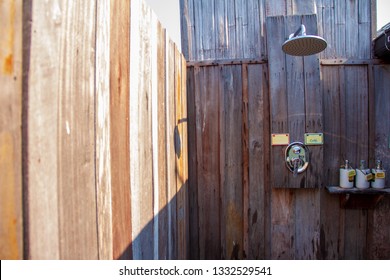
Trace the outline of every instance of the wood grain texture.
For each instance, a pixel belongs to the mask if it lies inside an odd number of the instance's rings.
[[[96,152],[95,165],[96,171],[97,213],[99,259],[113,259],[113,253],[112,216],[112,194],[111,163],[110,114],[110,0],[97,1],[96,14],[96,58],[95,65],[96,81],[95,125],[96,139],[95,137]]]
[[[172,40],[167,40],[166,50],[167,56],[167,80],[166,85],[167,89],[166,94],[167,134],[167,171],[168,193],[168,238],[169,250],[168,259],[177,259],[178,254],[177,237],[178,239],[177,218],[177,199],[176,195],[177,191],[176,170],[176,157],[174,141],[175,143],[175,128],[176,124],[175,105],[175,46]]]
[[[190,252],[190,259],[199,259],[199,230],[198,226],[199,222],[198,207],[198,188],[197,151],[196,122],[195,93],[196,95],[195,86],[195,73],[200,71],[198,67],[187,67],[187,98],[188,132],[188,188],[189,210],[189,222]]]
[[[249,187],[247,195],[248,204],[244,209],[244,218],[247,217],[248,223],[248,228],[244,228],[244,235],[248,237],[246,253],[248,259],[265,259],[265,249],[267,246],[266,233],[266,217],[267,213],[266,202],[267,198],[266,194],[269,184],[268,175],[269,169],[267,169],[269,157],[269,129],[268,124],[269,120],[265,112],[268,106],[268,89],[266,81],[267,77],[265,74],[267,71],[267,67],[262,65],[250,65],[248,68],[248,78],[247,83],[252,86],[248,90],[248,127],[249,133],[248,137],[249,147],[249,170],[248,179]]]
[[[340,97],[343,93],[340,90],[340,82],[339,67],[321,67],[322,80],[322,84],[324,119],[324,171],[323,182],[326,186],[339,184],[339,177],[338,171],[342,163],[340,159],[341,157],[341,144],[342,140],[341,131],[341,120],[344,115],[341,106],[342,102]],[[343,250],[344,234],[339,235],[343,231],[344,211],[339,206],[339,198],[328,194],[324,189],[321,194],[321,255],[323,259],[339,259],[343,257]]]
[[[112,217],[113,259],[133,259],[132,250],[131,198],[130,181],[130,124],[129,120],[130,112],[130,22],[130,5],[125,1],[110,1],[110,139],[111,173]]]
[[[223,127],[222,137],[223,147],[220,152],[224,154],[224,159],[221,163],[224,167],[224,173],[221,179],[221,198],[222,202],[221,215],[221,231],[225,233],[222,236],[222,254],[223,258],[232,259],[242,259],[243,255],[243,230],[242,226],[243,220],[243,199],[242,182],[243,170],[242,161],[243,157],[242,152],[243,139],[236,134],[242,132],[242,78],[241,67],[237,66],[231,66],[223,68],[222,75],[223,95],[221,105],[223,108],[224,114],[222,123]]]
[[[59,68],[58,92],[59,99],[58,114],[58,130],[57,139],[58,151],[58,192],[60,259],[98,259],[97,224],[96,213],[95,164],[95,106],[95,38],[96,8],[95,3],[90,2],[80,5],[63,5],[64,24],[61,34],[61,41],[66,43],[61,44],[59,61],[68,67]]]
[[[31,259],[60,259],[58,191],[58,167],[59,152],[57,139],[59,130],[58,106],[59,102],[58,88],[59,84],[59,71],[60,44],[64,27],[63,16],[63,7],[58,0],[49,3],[37,2],[33,4],[30,11],[32,20],[30,45],[29,49],[30,55],[28,63],[29,70],[26,76],[28,103],[26,115],[28,126],[24,141],[27,145],[28,157],[24,176],[28,176],[28,180],[24,195],[28,209],[26,213],[28,238],[28,246],[26,258]]]
[[[132,63],[130,67],[130,154],[131,186],[132,198],[131,202],[132,212],[133,240],[133,255],[135,259],[154,259],[153,205],[153,176],[151,173],[153,169],[152,140],[152,79],[151,38],[152,13],[150,8],[142,1],[133,1],[131,8],[131,56],[130,60]]]
[[[268,50],[268,54],[270,58],[275,57],[269,64],[269,78],[271,129],[271,133],[288,133],[288,118],[287,113],[288,107],[288,102],[286,92],[286,64],[285,59],[279,59],[282,54],[280,47],[283,43],[285,39],[284,21],[284,17],[269,17],[266,24],[267,30],[267,34],[274,34],[273,40],[270,40],[267,46]],[[284,187],[288,185],[288,175],[285,171],[284,161],[278,159],[284,158],[284,148],[281,146],[273,146],[271,149],[271,178],[272,186],[279,187]]]
[[[154,144],[156,150],[157,148],[158,174],[158,197],[158,218],[158,259],[168,259],[168,213],[167,209],[168,201],[167,172],[167,144],[168,140],[167,135],[166,92],[166,32],[158,22],[157,27],[157,46],[156,58],[157,82],[153,85],[156,87],[157,101],[157,146],[155,141]]]
[[[0,4],[0,32],[3,37],[0,43],[0,83],[2,88],[0,96],[0,259],[23,259],[23,224],[22,191],[22,132],[21,128],[22,124],[22,39],[23,35],[22,24],[22,1],[2,1]]]
[[[390,125],[388,121],[384,121],[390,118],[390,113],[389,109],[390,99],[388,92],[390,72],[390,68],[387,64],[386,66],[375,66],[373,70],[374,74],[375,98],[375,158],[381,160],[384,167],[388,169],[390,165],[389,144]],[[388,259],[390,254],[389,242],[390,234],[388,224],[389,219],[387,214],[390,207],[390,201],[386,196],[373,211],[369,211],[368,240],[367,257],[371,259]],[[385,185],[389,187],[390,181],[389,176],[387,175]]]
[[[175,51],[175,67],[176,71],[175,78],[175,97],[176,119],[176,128],[179,135],[175,135],[176,153],[176,173],[177,195],[177,212],[178,234],[178,259],[188,259],[189,255],[188,247],[189,245],[189,226],[188,219],[189,215],[188,210],[188,164],[187,120],[188,122],[187,115],[186,83],[185,64],[185,60],[177,49]]]
[[[195,98],[196,120],[197,170],[198,193],[199,237],[199,255],[200,259],[221,259],[220,212],[220,207],[218,201],[220,197],[220,151],[219,144],[220,140],[219,136],[220,118],[220,82],[219,78],[220,72],[219,67],[210,67],[206,68],[195,68]]]

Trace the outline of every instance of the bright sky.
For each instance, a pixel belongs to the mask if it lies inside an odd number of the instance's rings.
[[[170,38],[176,43],[179,49],[181,49],[180,28],[180,15],[179,8],[180,10],[179,0],[145,0],[152,8],[154,10],[163,26],[166,28]],[[390,22],[390,0],[377,0],[377,29],[379,29],[386,24]]]
[[[158,18],[162,24],[166,29],[169,37],[175,42],[179,50],[181,49],[180,24],[180,11],[179,13],[180,7],[179,0],[145,0],[151,7],[156,13]]]
[[[377,0],[377,29],[379,29],[382,27],[386,24],[390,22],[390,0]]]

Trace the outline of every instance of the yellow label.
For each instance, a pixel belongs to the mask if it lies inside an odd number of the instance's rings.
[[[356,175],[356,171],[353,169],[349,171],[348,174],[349,177],[354,177]]]
[[[366,177],[366,181],[369,181],[373,179],[374,178],[373,174],[370,173],[365,176]]]
[[[384,179],[385,177],[385,172],[378,172],[375,174],[375,178],[378,179]]]
[[[272,134],[271,141],[271,142],[273,146],[278,145],[288,145],[289,143],[289,134]]]
[[[305,136],[305,144],[308,145],[323,145],[323,133],[306,133]]]

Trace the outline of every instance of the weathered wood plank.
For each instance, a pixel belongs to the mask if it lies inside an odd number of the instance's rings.
[[[67,66],[60,69],[57,82],[59,99],[58,118],[58,181],[59,233],[60,240],[59,257],[63,259],[98,259],[98,251],[96,207],[95,168],[95,66],[96,7],[94,2],[77,5],[66,4],[61,8],[64,16],[63,28],[61,34],[60,63]]]
[[[153,176],[149,173],[153,170],[152,159],[152,86],[151,68],[152,64],[151,57],[151,31],[152,17],[150,8],[142,1],[132,1],[131,12],[131,56],[130,60],[132,63],[130,67],[130,146],[131,194],[133,241],[133,255],[135,259],[153,259],[154,253],[153,210]]]
[[[111,136],[112,144],[111,148],[112,164],[111,168],[113,182],[112,196],[113,214],[113,237],[114,241],[113,256],[116,259],[127,259],[132,258],[131,237],[131,217],[130,176],[129,172],[130,168],[130,149],[128,140],[130,136],[129,127],[129,113],[130,83],[129,78],[130,70],[129,59],[123,59],[129,57],[130,49],[130,28],[126,28],[130,23],[130,5],[117,1],[111,1],[111,43],[110,47],[111,73],[110,83],[111,99]],[[125,38],[124,42],[120,43]],[[124,134],[124,137],[120,137]]]
[[[267,86],[265,72],[265,66],[261,65],[250,65],[248,68],[248,99],[248,105],[249,155],[249,178],[248,203],[247,208],[244,204],[244,216],[248,221],[248,228],[244,228],[244,235],[248,235],[246,254],[248,259],[265,259],[265,253],[266,243],[265,234],[265,216],[266,208],[265,204],[268,173],[267,164],[269,167],[268,159],[269,147],[267,141],[269,138],[269,131],[267,131],[268,123],[269,119],[266,114],[267,100]]]
[[[323,184],[327,186],[339,184],[339,178],[338,171],[341,164],[341,99],[339,69],[339,67],[327,67],[325,66],[321,68],[322,82],[324,130],[324,167]],[[343,225],[342,220],[344,210],[341,210],[339,206],[339,198],[328,194],[324,189],[321,194],[321,257],[324,259],[340,259],[343,254],[338,247],[343,247],[344,235],[339,239],[339,233]]]
[[[271,133],[288,133],[287,103],[286,86],[286,70],[285,58],[281,59],[282,53],[280,47],[283,43],[285,39],[284,17],[269,17],[266,22],[267,34],[273,34],[273,39],[269,41],[267,45],[269,58],[269,79],[270,101],[271,127]],[[288,184],[288,177],[285,171],[284,161],[278,159],[284,158],[284,147],[278,146],[273,146],[271,149],[271,185],[274,187],[286,187]]]
[[[358,58],[371,58],[371,39],[376,36],[372,33],[371,35],[372,25],[376,25],[376,23],[371,21],[371,1],[359,1],[358,6],[358,30],[359,44],[357,44],[358,50]]]
[[[269,17],[266,22],[267,26],[267,34],[273,34],[273,40],[269,40],[267,45],[269,58],[269,75],[270,105],[271,133],[288,133],[288,99],[286,91],[287,82],[286,65],[286,61],[283,53],[280,48],[286,38],[285,23],[285,18],[281,16],[277,17]],[[295,232],[294,221],[295,223],[294,213],[295,197],[294,192],[288,189],[278,189],[272,188],[270,196],[270,206],[271,210],[270,225],[270,245],[269,254],[272,259],[294,259],[294,240]],[[288,175],[284,165],[284,147],[280,146],[273,146],[271,149],[271,178],[270,182],[272,187],[284,187],[288,186]]]
[[[295,251],[295,202],[294,189],[283,189],[273,188],[271,194],[271,250],[271,259],[294,259]]]
[[[176,48],[175,55],[175,67],[176,71],[175,80],[176,87],[175,91],[176,123],[178,134],[176,139],[177,141],[176,151],[177,189],[177,211],[178,233],[178,259],[188,259],[189,252],[188,251],[188,236],[189,232],[188,215],[188,170],[187,166],[188,160],[187,133],[186,91],[186,87],[185,83],[186,77],[185,73],[186,69],[185,64],[185,60]]]
[[[250,157],[249,148],[249,112],[248,105],[249,101],[248,86],[248,65],[243,64],[241,68],[242,78],[242,124],[241,132],[242,144],[242,191],[243,201],[242,200],[243,211],[243,258],[247,258],[247,255],[249,251],[249,218],[247,214],[249,210],[249,155]]]
[[[359,31],[356,30],[359,25],[358,20],[359,10],[359,1],[351,1],[345,0],[345,18],[346,16],[345,27],[346,27],[344,36],[346,44],[345,47],[345,51],[346,57],[351,58],[359,58],[359,51],[360,47],[357,46],[360,44],[359,37]]]
[[[319,67],[318,56],[312,55],[303,58],[304,68],[304,88],[305,96],[304,94],[305,106],[305,132],[310,133],[323,133],[323,113],[322,94],[320,84],[320,71]],[[310,188],[323,187],[323,148],[322,144],[317,146],[310,146],[310,165],[306,172],[306,187]],[[305,16],[304,21],[305,21],[308,34],[317,34],[317,19],[315,15],[308,16]]]
[[[168,259],[177,259],[177,220],[176,211],[177,207],[176,186],[176,174],[175,157],[176,159],[174,140],[175,142],[175,67],[175,46],[173,42],[167,39],[166,42],[166,54],[167,58],[166,73],[167,80],[166,85],[166,105],[167,125],[166,123],[167,131],[167,165],[168,207]]]
[[[232,259],[242,259],[243,247],[243,230],[242,225],[243,221],[242,188],[242,177],[243,173],[242,160],[242,137],[236,137],[237,133],[242,131],[242,78],[241,67],[238,66],[224,67],[222,74],[223,88],[223,100],[224,120],[223,124],[224,128],[224,134],[222,134],[224,145],[224,149],[220,152],[225,154],[224,162],[220,163],[225,168],[221,183],[221,188],[223,189],[222,202],[222,225],[221,230],[225,232],[225,240],[222,240],[222,252],[223,258]]]
[[[227,36],[227,48],[225,56],[228,57],[237,57],[237,31],[235,13],[235,7],[234,0],[226,0],[225,3],[226,18],[225,21],[227,25],[225,28],[226,28]]]
[[[96,172],[97,210],[98,238],[99,259],[113,259],[113,253],[112,217],[111,168],[111,155],[110,151],[111,147],[110,130],[111,130],[110,121],[110,32],[110,1],[105,0],[103,1],[97,1],[96,13],[96,60],[95,64],[96,78],[96,105],[95,110],[96,152],[95,164]]]
[[[27,222],[26,227],[28,234],[28,248],[24,257],[30,259],[60,259],[59,245],[58,186],[58,156],[59,152],[57,144],[58,128],[58,107],[59,101],[58,86],[60,47],[61,35],[63,27],[63,5],[56,1],[51,3],[35,2],[31,8],[31,34],[29,50],[29,61],[23,62],[29,65],[25,78],[26,102],[28,102],[26,117],[28,121],[25,144],[28,152],[28,161],[25,166],[28,180],[23,183],[27,184],[25,204],[28,208],[25,218]]]
[[[195,72],[199,73],[199,67],[187,67],[187,95],[188,141],[188,185],[189,207],[189,225],[190,247],[189,246],[190,254],[190,259],[199,259],[199,230],[198,226],[199,222],[198,211],[198,186],[197,153],[196,120],[195,95],[196,94],[195,87]]]
[[[182,47],[182,51],[187,60],[192,60],[192,55],[195,50],[194,40],[195,33],[194,35],[195,30],[194,17],[194,5],[193,0],[180,0],[181,22],[181,33]]]
[[[199,255],[200,259],[221,259],[221,249],[220,222],[220,207],[218,202],[220,198],[220,156],[221,152],[220,143],[220,95],[223,91],[220,88],[220,76],[219,67],[207,67],[195,69],[195,97],[196,119],[197,170],[198,182],[199,228]]]
[[[390,120],[390,110],[389,112],[390,96],[388,93],[388,89],[390,85],[390,68],[388,65],[374,67],[375,103],[375,158],[382,160],[383,167],[388,170],[390,165],[389,142],[390,123],[384,120]],[[390,231],[388,226],[389,222],[389,215],[387,215],[390,208],[390,201],[386,196],[373,211],[369,212],[368,241],[368,258],[373,259],[389,259],[390,255],[390,249],[389,245],[390,235]],[[390,180],[388,175],[385,183],[386,187],[390,185]]]
[[[272,16],[277,16],[286,15],[287,13],[287,5],[286,0],[277,0],[269,1],[271,0],[266,0],[266,15],[267,17]],[[269,34],[271,33],[266,33]]]
[[[158,259],[168,259],[168,238],[169,240],[168,231],[168,197],[167,174],[167,146],[168,140],[167,135],[166,92],[166,81],[167,77],[166,72],[166,31],[159,22],[157,25],[157,44],[156,46],[157,50],[156,57],[157,83],[152,86],[156,86],[157,102],[157,134],[158,132],[157,147],[153,147],[158,149],[158,186],[158,235]]]
[[[216,48],[216,57],[214,58],[220,59],[225,57],[229,42],[226,31],[226,17],[225,0],[215,0],[215,14],[214,12],[215,20],[215,32],[216,40],[215,38]]]
[[[202,1],[197,0],[199,1],[193,0],[194,6],[194,12],[193,10],[194,15],[195,35],[194,33],[195,49],[191,55],[189,55],[191,61],[192,60],[202,60],[204,59],[203,52],[203,20],[202,5],[201,7]],[[184,43],[186,42],[181,42]]]
[[[367,72],[365,66],[345,66],[345,77],[348,82],[345,86],[346,101],[345,104],[346,119],[345,117],[346,126],[345,130],[346,134],[346,141],[345,149],[348,160],[350,158],[358,169],[357,165],[360,160],[366,160],[368,163],[368,97]],[[345,220],[345,253],[344,257],[347,259],[364,259],[366,255],[366,242],[367,210],[354,210],[346,209]]]
[[[130,114],[130,14],[130,4],[125,1],[111,1],[110,4],[110,138],[111,144],[110,153],[111,157],[112,211],[112,217],[113,259],[132,259],[132,230],[131,219],[132,215],[131,204],[130,175],[130,124],[129,120]]]
[[[22,28],[23,14],[22,1],[3,1],[0,5],[0,32],[3,38],[0,41],[0,83],[2,88],[0,96],[0,259],[23,259],[23,218],[22,195],[22,82],[22,42],[23,32]]]
[[[304,68],[303,58],[295,56],[285,55],[286,65],[286,87],[284,92],[287,96],[287,115],[288,131],[290,134],[290,142],[294,142],[296,141],[303,142],[303,139],[305,131],[305,91]],[[294,188],[303,188],[307,187],[307,173],[305,172],[294,176],[292,172],[289,171],[284,167],[285,172],[287,172],[288,179],[288,183],[287,187]],[[288,38],[289,34],[293,33],[300,26],[302,18],[306,20],[307,16],[304,17],[300,16],[289,16],[285,18],[285,38]],[[284,158],[285,157],[273,159],[282,162],[280,163],[285,164]],[[279,55],[278,59],[283,59],[284,52],[282,55]]]
[[[306,0],[293,0],[295,1],[291,1],[292,11],[291,15],[302,15],[315,14],[316,12],[316,5],[315,0],[308,1]],[[306,21],[304,21],[305,23],[306,25]],[[307,33],[310,34],[312,33]]]

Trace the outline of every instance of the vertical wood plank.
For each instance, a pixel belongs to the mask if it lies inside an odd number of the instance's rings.
[[[247,255],[249,251],[249,219],[248,215],[249,207],[249,158],[249,113],[248,104],[249,100],[248,87],[248,64],[242,64],[241,70],[242,76],[242,126],[241,130],[242,146],[242,193],[243,199],[242,203],[243,211],[243,259],[247,258]]]
[[[346,92],[346,131],[346,150],[347,158],[351,158],[351,161],[355,163],[356,168],[358,168],[357,164],[362,160],[368,161],[368,83],[367,71],[365,66],[351,66],[345,68],[345,77],[348,82],[345,86]],[[367,210],[353,209],[347,209],[345,215],[345,259],[364,259],[366,255],[366,241],[367,219]]]
[[[170,40],[166,39],[167,47],[166,45],[167,59],[167,84],[166,99],[167,129],[167,168],[168,200],[168,252],[168,259],[177,259],[177,225],[176,210],[177,206],[176,187],[176,173],[175,158],[176,158],[174,142],[175,136],[175,66],[175,54],[174,43]]]
[[[176,172],[177,196],[177,211],[178,233],[178,259],[188,259],[188,201],[188,178],[187,159],[188,155],[187,140],[187,134],[186,93],[185,81],[186,77],[185,72],[186,70],[184,60],[176,47],[175,52],[175,67],[176,71],[175,80],[175,94],[176,122],[175,122],[178,134],[177,134],[175,139],[176,151],[176,166],[177,174]]]
[[[296,141],[303,142],[303,139],[305,131],[305,123],[306,119],[305,112],[305,102],[306,104],[305,96],[304,65],[302,57],[285,55],[286,63],[286,86],[285,90],[287,97],[287,108],[288,130],[290,134],[290,142],[294,142]],[[288,187],[293,188],[305,188],[307,185],[307,173],[305,172],[293,177],[293,173],[287,170],[284,165],[284,169],[288,174]],[[285,39],[299,27],[303,16],[290,16],[285,18]],[[275,159],[281,161],[282,164],[285,164],[284,157]],[[308,17],[304,17],[305,20]],[[279,59],[281,59],[281,55]]]
[[[197,148],[196,125],[196,117],[197,119],[195,104],[195,96],[197,93],[195,90],[195,71],[197,76],[200,70],[199,67],[187,67],[187,95],[188,141],[188,185],[189,207],[189,223],[190,249],[190,259],[199,259],[199,237],[198,196],[198,181],[197,158]]]
[[[267,17],[272,16],[276,16],[285,15],[287,14],[286,7],[287,5],[286,0],[277,0],[269,1],[271,0],[266,0],[266,13]],[[267,34],[271,34],[269,33],[267,32]]]
[[[221,246],[220,227],[220,207],[218,201],[220,197],[220,149],[219,128],[220,124],[219,117],[220,99],[219,101],[220,85],[219,67],[203,67],[195,70],[195,98],[196,120],[197,169],[199,217],[199,255],[200,259],[220,259],[221,255],[220,250]]]
[[[153,259],[159,259],[159,246],[160,248],[159,240],[160,236],[159,234],[160,202],[159,204],[160,196],[160,180],[159,173],[160,165],[164,163],[159,161],[159,140],[158,121],[159,117],[158,112],[158,56],[158,23],[155,12],[151,12],[150,35],[150,57],[151,61],[150,76],[151,90],[150,94],[151,102],[151,136],[150,134],[151,140],[152,166],[152,196],[153,218]]]
[[[216,48],[216,54],[215,58],[218,59],[222,59],[226,57],[226,53],[228,46],[229,41],[227,36],[226,17],[225,0],[216,0],[215,3],[215,15],[214,13],[215,19],[215,32],[216,40],[215,38]]]
[[[359,37],[359,32],[355,29],[359,26],[358,19],[358,5],[359,1],[355,1],[345,0],[345,9],[346,13],[345,14],[346,20],[345,25],[346,29],[344,34],[346,43],[345,48],[346,57],[351,58],[358,58],[359,54],[359,47],[356,45],[360,44]]]
[[[96,60],[95,64],[96,78],[96,103],[95,107],[96,113],[95,129],[96,133],[96,156],[95,160],[96,176],[97,206],[98,241],[99,259],[113,259],[113,253],[112,219],[111,166],[111,155],[110,150],[111,146],[110,131],[110,71],[110,1],[104,0],[102,1],[97,1],[96,18]]]
[[[242,137],[235,137],[242,129],[242,78],[241,67],[237,66],[224,67],[222,74],[224,98],[223,96],[224,116],[224,134],[222,136],[224,140],[224,149],[220,152],[225,154],[225,161],[221,163],[224,167],[224,175],[222,179],[221,186],[223,190],[222,203],[222,231],[225,231],[225,240],[222,240],[223,256],[228,259],[242,259],[243,247],[243,230],[242,225],[243,221],[242,188],[242,178],[243,174],[242,159]]]
[[[340,80],[339,67],[329,67],[325,66],[321,68],[322,81],[324,130],[324,170],[323,183],[325,186],[330,185],[339,185],[339,175],[338,171],[341,164],[341,125],[342,119],[341,115],[343,110],[341,104]],[[340,233],[343,229],[343,217],[344,210],[339,208],[339,197],[330,195],[324,190],[321,194],[321,227],[320,231],[321,237],[321,255],[323,259],[341,259],[343,255],[343,250],[344,234],[340,236]]]
[[[22,1],[2,1],[0,4],[0,32],[3,38],[0,42],[0,83],[2,88],[0,96],[0,259],[23,259],[23,218],[22,195],[22,82],[22,42],[23,32],[22,27],[23,17],[22,13],[23,9],[22,5]]]
[[[323,148],[320,144],[319,146],[310,146],[310,164],[308,168],[305,172],[307,188],[318,188],[314,190],[297,191],[296,194],[295,216],[296,220],[296,240],[295,259],[316,259],[321,258],[320,251],[320,192],[319,188],[323,186]],[[305,123],[304,132],[315,133],[319,133],[323,132],[323,114],[322,97],[320,89],[320,75],[318,57],[317,55],[303,57],[304,93],[304,107]],[[307,34],[317,34],[317,19],[316,15],[308,15],[303,17],[307,30]]]
[[[158,146],[154,148],[158,150],[158,201],[158,246],[159,248],[158,259],[168,259],[168,209],[167,211],[168,204],[167,168],[167,145],[168,141],[167,134],[166,93],[166,81],[167,77],[166,72],[166,32],[158,22],[157,29],[157,59],[156,63],[157,71],[157,98],[158,138]]]
[[[135,259],[153,259],[154,255],[154,226],[153,219],[154,215],[153,210],[153,177],[150,173],[153,169],[152,138],[152,86],[151,35],[152,14],[151,10],[144,1],[132,1],[131,12],[131,51],[130,80],[130,145],[131,195],[133,239],[133,255]]]
[[[236,29],[237,31],[236,24],[237,24],[235,16],[235,5],[234,0],[226,0],[225,3],[226,18],[227,26],[226,25],[227,31],[227,36],[228,46],[226,54],[226,57],[231,58],[237,58],[237,36]]]
[[[284,57],[280,48],[285,39],[284,23],[284,17],[269,17],[266,22],[267,34],[273,34],[273,39],[269,41],[267,45],[269,58],[269,82],[270,98],[271,120],[271,133],[288,133],[287,114],[287,97],[285,89],[286,89],[286,66]],[[285,187],[288,183],[288,177],[286,172],[284,172],[285,167],[283,161],[281,160],[284,156],[284,147],[278,146],[273,146],[271,149],[271,183],[273,187]]]
[[[130,173],[130,125],[129,121],[130,99],[130,3],[123,1],[110,0],[110,5],[110,139],[111,143],[110,152],[111,157],[112,211],[112,217],[113,259],[132,259],[132,230],[131,219],[132,215],[131,208]]]
[[[279,49],[285,39],[285,18],[281,16],[277,17],[268,17],[266,22],[267,26],[267,34],[274,34],[273,40],[269,40],[267,46],[269,58],[269,77],[270,103],[271,133],[288,133],[288,113],[286,89],[286,63],[283,52]],[[271,216],[270,220],[271,224],[270,235],[270,255],[272,259],[292,259],[294,256],[294,210],[295,199],[294,194],[291,190],[285,189],[271,189]],[[282,188],[288,186],[288,175],[284,165],[284,147],[280,146],[273,146],[271,149],[271,186]]]
[[[94,2],[87,3],[73,6],[69,3],[63,6],[64,24],[61,34],[60,63],[65,66],[59,70],[58,88],[59,92],[58,125],[58,189],[59,217],[60,259],[98,259],[98,250],[96,209],[95,168],[95,57],[96,7]]]
[[[305,132],[310,133],[323,133],[323,109],[321,88],[319,63],[317,55],[312,55],[303,58],[304,70],[304,84],[305,116]],[[306,187],[310,188],[323,187],[323,145],[314,145],[310,147],[310,165],[306,172],[306,179],[307,177]],[[317,34],[317,17],[314,15],[305,16],[306,29],[308,34]]]
[[[389,103],[390,105],[390,96],[388,93],[388,89],[390,85],[390,68],[388,65],[374,66],[375,102],[375,158],[382,160],[383,167],[388,170],[390,165],[389,143],[390,131],[390,125],[388,121],[390,118]],[[368,258],[373,259],[388,259],[390,255],[390,249],[389,245],[390,235],[390,230],[388,226],[389,220],[388,212],[390,208],[390,201],[386,196],[375,209],[371,212],[369,217],[368,238],[369,245],[368,252]],[[389,176],[387,175],[385,185],[389,187],[390,181]]]
[[[249,140],[249,181],[248,202],[247,209],[244,204],[244,216],[248,221],[248,228],[244,228],[244,236],[248,233],[248,239],[246,253],[248,259],[265,259],[265,249],[267,245],[265,234],[266,231],[265,226],[266,215],[267,209],[265,205],[268,172],[267,171],[269,147],[267,141],[269,138],[269,133],[266,129],[268,120],[265,109],[268,105],[266,96],[268,94],[264,75],[266,66],[261,65],[250,65],[248,68],[248,99],[248,118]]]
[[[59,118],[58,113],[59,96],[58,91],[59,68],[58,57],[60,57],[60,43],[62,30],[64,26],[63,6],[57,0],[49,3],[39,2],[33,3],[30,11],[31,15],[31,25],[30,52],[29,61],[23,62],[29,64],[25,78],[26,102],[28,102],[26,116],[28,123],[25,142],[28,159],[25,167],[28,180],[25,181],[25,205],[28,209],[25,217],[28,236],[28,247],[25,258],[32,259],[59,259],[60,255],[59,249],[58,182],[58,160],[59,152],[57,142]]]

